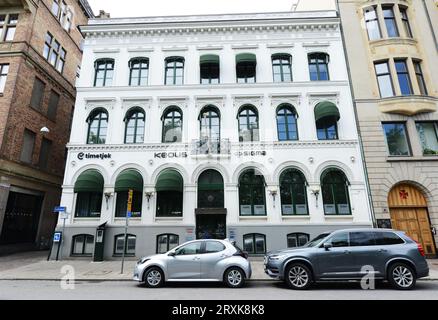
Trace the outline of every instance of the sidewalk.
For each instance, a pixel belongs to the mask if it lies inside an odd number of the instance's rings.
[[[65,266],[70,266],[74,268],[74,276],[77,281],[131,281],[134,266],[137,260],[125,260],[124,273],[121,275],[121,261],[108,261],[96,263],[85,260],[46,261],[47,255],[45,251],[40,253],[28,253],[26,257],[24,254],[0,257],[0,280],[60,280],[64,277],[66,273],[61,273],[61,269]],[[255,280],[262,281],[271,279],[264,273],[263,266],[263,262],[261,258],[250,258],[253,272],[251,280]],[[429,260],[430,270],[430,276],[426,280],[438,280],[438,260]]]

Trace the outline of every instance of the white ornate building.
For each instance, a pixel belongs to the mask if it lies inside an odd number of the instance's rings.
[[[372,218],[340,30],[340,22],[335,11],[306,12],[109,19],[94,19],[81,29],[85,37],[84,56],[81,71],[61,203],[68,211],[63,256],[92,255],[98,226],[106,223],[104,258],[111,258],[122,254],[128,190],[134,190],[126,254],[139,256],[164,251],[188,240],[211,237],[231,238],[252,254],[299,245],[323,231],[355,226],[372,226]]]

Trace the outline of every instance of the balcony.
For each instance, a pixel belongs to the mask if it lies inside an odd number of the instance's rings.
[[[192,140],[191,147],[191,156],[199,156],[224,155],[228,156],[231,155],[231,144],[229,139],[215,139],[204,138],[197,140]]]

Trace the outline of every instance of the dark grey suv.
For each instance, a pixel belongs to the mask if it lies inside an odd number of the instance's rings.
[[[374,275],[375,280],[387,280],[397,289],[406,290],[414,288],[416,279],[429,276],[429,269],[422,247],[403,232],[385,229],[348,229],[322,234],[312,240],[303,247],[283,250],[268,253],[264,258],[265,272],[273,278],[284,280],[291,289],[307,289],[314,282],[360,280],[365,276]]]

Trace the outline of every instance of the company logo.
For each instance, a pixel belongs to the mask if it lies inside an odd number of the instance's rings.
[[[186,152],[159,152],[154,154],[154,158],[162,159],[171,158],[186,158],[188,157],[188,153]]]
[[[240,151],[235,153],[235,155],[239,157],[246,156],[266,156],[267,154],[267,152],[265,151]]]
[[[77,157],[79,160],[90,159],[100,159],[102,160],[107,159],[111,159],[112,155],[109,153],[101,153],[99,154],[85,153],[82,152],[78,154]]]

